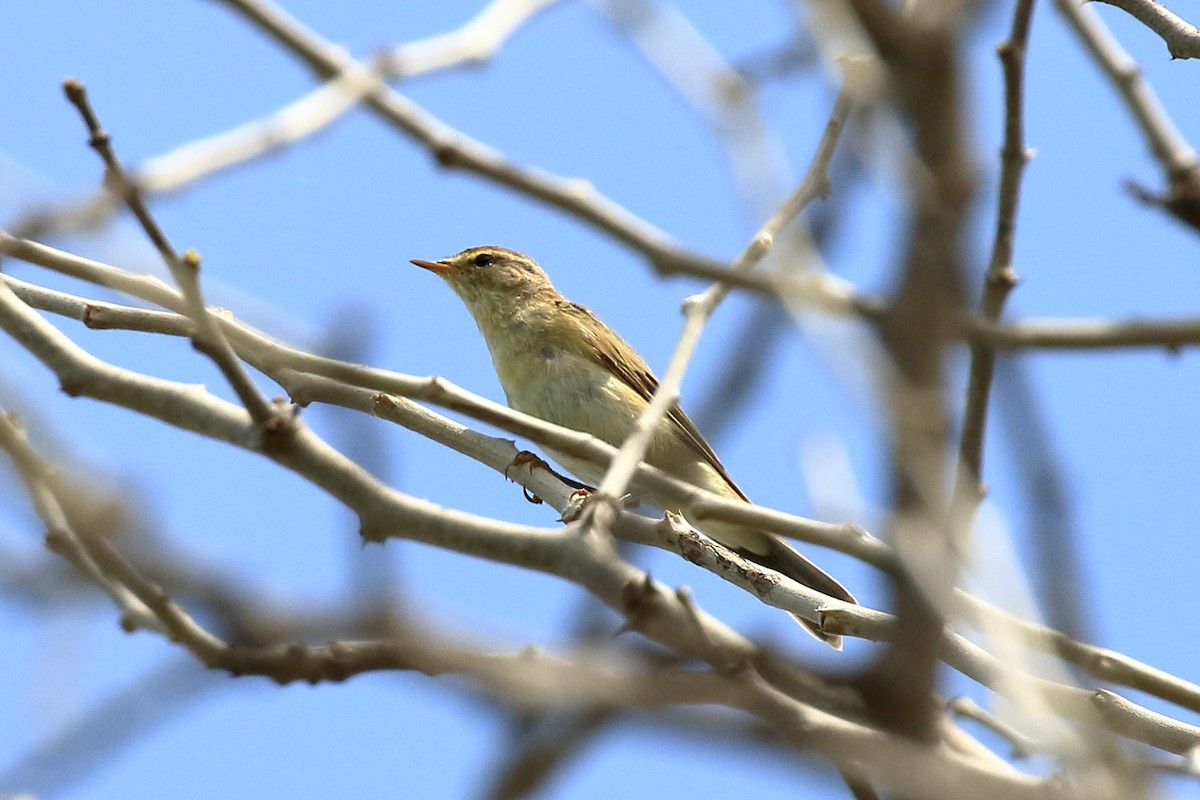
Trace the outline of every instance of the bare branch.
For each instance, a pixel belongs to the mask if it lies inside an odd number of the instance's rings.
[[[984,277],[984,293],[981,305],[981,316],[990,322],[999,319],[1008,296],[1017,281],[1013,260],[1017,211],[1023,173],[1031,154],[1024,141],[1024,92],[1025,56],[1034,7],[1033,0],[1018,0],[1014,9],[1009,39],[997,49],[1004,73],[1005,99],[1004,139],[1001,151],[1001,173],[998,191],[996,227],[990,262]],[[983,450],[995,357],[994,351],[986,343],[972,343],[971,366],[959,448],[960,465],[955,493],[958,503],[967,502],[967,489],[978,499],[982,499]],[[968,488],[967,479],[975,484]]]
[[[544,469],[508,470],[517,451],[512,441],[482,435],[398,395],[424,397],[560,449],[581,444],[578,435],[545,424],[524,426],[524,416],[499,406],[492,416],[488,402],[439,380],[436,397],[427,397],[426,381],[304,354],[242,327],[231,337],[241,357],[281,382],[301,405],[317,400],[380,416],[463,453],[510,477],[561,511],[565,509],[573,490]],[[1200,687],[1112,651],[1073,641],[1063,633],[1014,617],[958,589],[954,613],[982,630],[1009,630],[1034,649],[1061,655],[1099,680],[1130,686],[1200,713]],[[821,522],[719,497],[678,483],[643,466],[638,477],[651,477],[655,491],[674,491],[686,517],[699,523],[711,519],[745,524],[843,552],[889,573],[897,567],[890,547],[854,525]],[[34,286],[5,275],[1,278],[27,303],[74,318],[94,321],[93,327],[113,327],[186,335],[190,323],[185,317],[90,301]],[[631,528],[623,518],[616,531],[637,541],[670,548],[651,523]],[[597,441],[580,453],[606,458],[616,450]],[[726,569],[734,562],[715,557],[706,563]]]
[[[728,286],[717,282],[702,294],[690,297],[684,302],[685,325],[665,372],[654,395],[611,464],[599,488],[600,495],[616,497],[622,494],[646,451],[658,423],[678,401],[680,388],[687,366],[705,324],[729,290]],[[853,104],[854,89],[847,85],[839,95],[813,159],[800,184],[758,231],[735,261],[734,271],[750,272],[768,253],[780,233],[808,204],[828,191],[828,168]],[[846,81],[849,85],[852,81],[849,69]]]
[[[89,100],[83,83],[69,78],[64,84],[64,90],[71,103],[76,106],[90,134],[89,143],[100,156],[106,167],[106,179],[115,195],[123,199],[135,216],[180,287],[190,317],[197,328],[192,340],[196,349],[208,355],[225,377],[256,423],[278,432],[286,428],[286,415],[275,409],[258,391],[213,320],[204,300],[199,281],[200,256],[192,250],[180,257],[144,202],[136,185],[130,181],[117,158],[108,133],[104,130]]]
[[[999,349],[1012,350],[1079,350],[1096,349],[1157,348],[1173,354],[1183,348],[1200,344],[1200,317],[1190,317],[1178,319],[1149,320],[1145,319],[1111,320],[1098,319],[1054,320],[1029,319],[999,324],[978,319],[972,323],[970,335]]]
[[[948,704],[949,711],[956,716],[975,720],[1008,741],[1013,759],[1026,759],[1039,750],[1035,742],[1007,723],[986,711],[970,698],[961,696],[951,700]]]
[[[403,536],[580,581],[610,605],[628,615],[630,626],[671,646],[718,664],[740,663],[753,656],[754,648],[688,602],[665,602],[666,590],[595,552],[597,537],[568,536],[490,521],[476,521],[470,515],[434,509],[373,485],[370,479],[321,446],[311,434],[301,428],[291,448],[264,454],[318,484],[359,513],[366,534],[387,535],[403,530]],[[81,358],[60,333],[2,301],[6,284],[0,283],[0,325],[59,371],[60,379],[92,394],[243,447],[254,447],[253,426],[230,406],[191,390],[173,390],[170,384]],[[675,525],[622,514],[612,528],[617,535],[677,552],[774,606],[818,619],[831,630],[884,641],[894,641],[898,628],[892,615],[838,602],[756,566]],[[415,405],[379,404],[378,395],[309,378],[303,393],[366,410],[401,413],[397,420],[446,442],[455,425]],[[1115,706],[1111,723],[1153,745],[1178,751],[1195,731],[1131,707]],[[954,634],[948,635],[942,656],[946,663],[999,692],[1006,691],[996,659]],[[756,527],[783,532],[800,524],[830,533],[852,529],[797,519],[743,503],[719,499],[712,505],[729,504],[736,521],[752,521]],[[1087,722],[1094,710],[1086,691],[1041,681],[1060,713]],[[479,458],[469,437],[493,454],[482,458],[502,473],[516,452],[510,443],[472,434],[455,445]],[[533,471],[529,485],[553,503],[567,504],[571,491],[540,470]],[[340,655],[323,650],[304,654],[302,674],[341,668]],[[877,563],[888,561],[887,548],[859,532],[854,547]],[[188,633],[189,618],[169,616],[177,634]],[[224,423],[199,421],[214,414],[233,414]],[[212,658],[221,649],[209,640],[204,649]],[[380,657],[378,650],[366,650],[366,664]],[[147,597],[157,597],[149,587],[142,587]]]
[[[873,731],[797,703],[745,669],[710,671],[661,671],[638,680],[597,670],[578,660],[563,662],[522,653],[515,656],[493,656],[430,643],[411,631],[386,642],[338,642],[322,647],[295,645],[262,648],[229,646],[205,630],[102,540],[89,545],[106,578],[127,587],[159,621],[154,626],[193,652],[205,664],[239,674],[261,674],[283,683],[298,680],[342,680],[356,672],[385,668],[415,669],[427,674],[462,673],[525,703],[578,703],[582,695],[597,703],[655,707],[679,703],[725,704],[755,714],[778,728],[795,746],[816,749],[840,764],[844,758],[864,769],[868,776],[886,785],[940,797],[985,797],[1001,789],[1008,797],[1066,797],[1040,781],[991,768],[947,750],[931,751],[884,737]],[[711,619],[689,602],[677,608],[701,633],[701,641],[712,657],[723,644],[707,638],[720,632]],[[928,771],[897,768],[901,759],[908,761],[932,759]],[[650,595],[642,594],[637,602],[638,615],[645,624]],[[9,309],[2,308],[0,318],[13,333]],[[643,582],[644,590],[661,595],[648,580]],[[0,309],[6,304],[5,289],[0,288]],[[948,783],[941,780],[947,773],[954,777]],[[923,775],[939,775],[933,783]]]
[[[887,69],[890,92],[912,138],[913,158],[904,167],[906,174],[907,231],[898,264],[894,299],[878,324],[879,335],[895,369],[887,377],[891,473],[892,533],[904,570],[890,576],[894,609],[905,630],[862,674],[858,685],[883,726],[902,735],[927,742],[935,735],[933,698],[943,615],[957,579],[959,544],[965,531],[945,489],[949,472],[945,449],[951,435],[945,380],[946,347],[963,306],[963,241],[975,180],[963,114],[960,34],[965,17],[960,2],[911,7],[910,13],[878,0],[850,0],[849,7]]]
[[[111,580],[96,563],[88,549],[75,533],[49,485],[50,469],[29,445],[24,430],[15,416],[0,411],[0,447],[11,460],[24,483],[35,510],[46,526],[46,543],[49,548],[69,561],[110,597],[121,613],[123,625],[153,627],[153,623],[148,611],[126,587]]]
[[[725,263],[688,252],[663,233],[597,191],[587,180],[566,180],[538,170],[516,166],[490,148],[447,125],[390,88],[380,80],[364,101],[368,107],[430,152],[441,167],[463,169],[559,209],[595,227],[643,254],[657,270],[666,272],[687,270],[693,266],[713,270],[724,268]],[[340,48],[322,39],[278,7],[264,0],[221,0],[225,4],[309,66],[322,80],[355,69],[355,62]]]
[[[377,64],[383,75],[403,79],[410,79],[416,76],[463,65],[476,66],[493,57],[514,33],[530,20],[545,10],[557,4],[560,0],[493,0],[469,21],[456,30],[419,41],[398,45],[377,59]]]
[[[1169,187],[1167,196],[1152,199],[1193,229],[1200,230],[1200,165],[1195,151],[1180,133],[1148,84],[1136,62],[1121,48],[1097,14],[1074,0],[1055,0],[1056,6],[1113,85],[1140,129],[1151,151],[1163,170]],[[1143,199],[1150,199],[1149,193],[1143,192]]]
[[[1173,13],[1155,0],[1096,0],[1124,10],[1162,38],[1168,49],[1172,58],[1183,59],[1200,57],[1200,30]]]
[[[355,62],[312,91],[263,118],[184,145],[143,162],[129,172],[128,179],[144,196],[164,195],[183,190],[201,180],[270,155],[277,154],[327,128],[357,106],[367,92],[376,88],[381,78],[412,78],[465,65],[476,65],[492,56],[524,23],[559,0],[496,0],[456,31],[397,46],[365,67]],[[51,232],[96,226],[109,220],[118,207],[119,199],[104,190],[80,201],[32,212],[12,227],[28,238],[45,238]]]

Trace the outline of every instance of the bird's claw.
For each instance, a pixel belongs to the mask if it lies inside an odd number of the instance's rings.
[[[514,469],[528,466],[531,472],[534,468],[541,468],[575,490],[568,501],[568,505],[562,521],[567,522],[578,518],[587,499],[596,490],[592,487],[575,480],[557,471],[549,465],[547,461],[527,450],[522,450],[516,454],[503,473],[507,479],[512,480],[510,472]],[[523,487],[526,499],[533,504],[542,504],[543,500],[527,488]],[[620,501],[627,507],[635,507],[639,502],[631,495],[626,495]]]
[[[528,450],[521,450],[504,470],[504,476],[509,480],[513,480],[510,474],[511,470],[525,466],[529,467],[530,471],[539,466],[547,470],[552,471],[546,461]],[[522,486],[523,493],[526,500],[533,504],[542,504],[544,501],[526,487]]]
[[[572,493],[568,499],[563,512],[560,518],[560,522],[569,523],[579,519],[587,503],[592,498],[592,493],[591,489],[586,487],[577,489]]]
[[[510,473],[513,469],[519,468],[523,466],[529,466],[530,470],[538,466],[550,470],[550,468],[546,461],[530,451],[526,450],[522,450],[516,454],[504,471],[504,475],[507,479],[512,480]]]

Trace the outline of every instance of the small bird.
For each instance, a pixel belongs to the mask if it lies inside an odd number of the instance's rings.
[[[466,304],[486,342],[510,408],[588,434],[619,448],[659,385],[653,373],[636,351],[587,309],[563,298],[534,259],[512,250],[492,245],[467,249],[442,261],[414,260],[410,262],[440,276]],[[657,426],[644,461],[673,476],[725,497],[748,501],[692,421],[677,404]],[[857,602],[841,584],[773,534],[734,523],[707,520],[701,529],[714,539],[749,560],[845,602]],[[602,480],[605,469],[586,460],[547,448],[547,453],[576,477],[595,486]],[[792,615],[817,638],[840,650],[842,637],[825,633],[812,623]],[[646,497],[651,504],[665,509],[671,506]]]

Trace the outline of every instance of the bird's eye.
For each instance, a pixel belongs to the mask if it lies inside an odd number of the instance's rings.
[[[489,253],[480,253],[473,258],[472,260],[475,266],[483,267],[493,264],[495,259],[493,255]]]

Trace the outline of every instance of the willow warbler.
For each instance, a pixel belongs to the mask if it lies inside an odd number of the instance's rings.
[[[465,303],[485,340],[510,407],[547,421],[590,434],[616,447],[621,445],[658,386],[656,377],[640,356],[589,310],[563,298],[534,259],[506,248],[487,246],[468,249],[442,261],[411,261],[441,277]],[[658,426],[644,460],[671,475],[719,495],[748,501],[693,423],[677,404]],[[772,534],[734,523],[705,521],[702,531],[746,558],[837,599],[852,603],[856,599],[837,581]],[[549,455],[583,481],[595,485],[602,480],[604,469],[589,461],[547,448]],[[840,649],[842,637],[826,634],[810,622],[795,618],[818,638]],[[649,495],[648,503],[666,509],[672,505]]]

